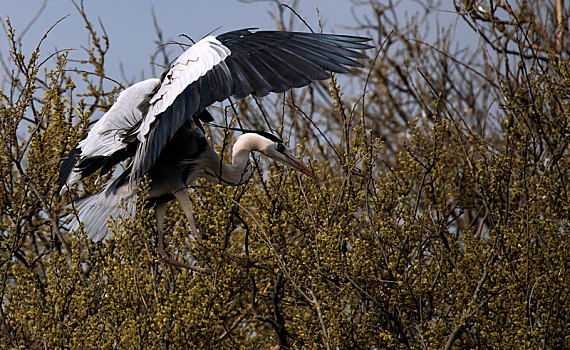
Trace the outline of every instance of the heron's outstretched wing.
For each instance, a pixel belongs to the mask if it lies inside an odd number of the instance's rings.
[[[356,50],[371,48],[365,43],[371,39],[353,36],[273,31],[256,31],[245,29],[222,34],[216,37],[208,36],[191,47],[180,56],[165,76],[160,86],[150,101],[149,111],[137,132],[137,137],[140,141],[134,159],[131,181],[135,181],[149,171],[156,161],[165,145],[179,128],[194,115],[216,101],[221,101],[232,96],[242,98],[250,94],[262,97],[270,92],[282,92],[293,87],[304,86],[315,80],[325,79],[329,77],[328,72],[347,73],[347,66],[362,67],[355,59],[366,57]]]
[[[137,145],[131,145],[132,141],[125,140],[125,135],[132,129],[136,129],[138,125],[146,114],[150,105],[149,102],[153,92],[160,84],[160,79],[149,79],[133,85],[122,92],[111,108],[97,121],[84,139],[69,153],[60,170],[59,185],[62,192],[80,180],[100,169],[104,172],[119,162],[133,156]]]

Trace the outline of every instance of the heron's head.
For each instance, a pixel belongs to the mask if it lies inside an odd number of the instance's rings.
[[[260,131],[256,131],[245,134],[243,140],[250,144],[249,149],[257,151],[268,157],[302,172],[303,174],[313,177],[315,176],[310,169],[303,163],[290,153],[290,152],[285,146],[282,140],[275,136],[266,132]]]

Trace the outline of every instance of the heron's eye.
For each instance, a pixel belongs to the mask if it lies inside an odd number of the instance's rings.
[[[282,153],[285,152],[285,146],[283,144],[279,143],[277,146],[277,148],[276,148],[278,152]]]

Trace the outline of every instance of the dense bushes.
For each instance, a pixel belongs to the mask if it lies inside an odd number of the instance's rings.
[[[567,27],[556,19],[569,16],[558,0],[539,5],[488,2],[477,8],[467,2],[455,1],[463,20],[478,34],[483,46],[466,54],[452,51],[451,29],[428,42],[419,35],[435,15],[428,11],[409,26],[396,22],[389,8],[373,0],[365,4],[375,20],[363,21],[361,34],[374,35],[378,46],[367,66],[339,84],[336,79],[272,98],[239,101],[234,108],[242,123],[265,130],[276,126],[294,151],[309,160],[318,180],[268,166],[266,160],[258,161],[255,176],[247,185],[235,188],[200,182],[190,189],[201,236],[193,238],[178,205],[170,206],[166,223],[166,251],[172,259],[210,269],[212,274],[195,273],[160,260],[153,216],[140,202],[137,216],[110,224],[115,238],[97,244],[80,235],[68,234],[62,219],[68,201],[102,186],[106,179],[90,179],[76,192],[58,201],[55,186],[61,157],[86,133],[91,116],[100,116],[118,90],[104,91],[102,82],[68,62],[64,51],[47,61],[39,49],[24,58],[15,31],[8,29],[14,47],[9,62],[14,72],[1,93],[0,221],[1,341],[2,347],[51,348],[175,348],[234,347],[265,348],[276,345],[286,348],[561,348],[570,346],[570,209],[569,106],[570,78]],[[104,75],[103,58],[108,44],[89,27],[93,45],[84,63]],[[212,130],[212,139],[226,155],[232,136]],[[217,120],[237,121],[231,107],[218,110]]]

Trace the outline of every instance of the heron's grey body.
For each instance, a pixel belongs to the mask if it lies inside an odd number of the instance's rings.
[[[177,193],[188,195],[187,185],[203,174],[203,170],[196,167],[198,159],[208,145],[206,138],[200,131],[193,129],[188,125],[184,125],[175,135],[165,148],[162,156],[157,160],[156,165],[146,174],[150,184],[148,196],[149,206],[166,203],[176,198]],[[76,213],[72,213],[71,216],[78,215],[71,223],[70,230],[77,230],[79,222],[83,222],[85,231],[90,239],[97,241],[101,240],[109,235],[106,223],[108,218],[133,217],[135,209],[135,200],[139,192],[140,182],[131,183],[128,178],[131,169],[127,169],[118,178],[113,181],[103,190],[93,195],[84,197],[75,202]]]
[[[125,203],[127,213],[132,213],[139,185],[145,175],[151,180],[150,201],[158,205],[176,196],[195,231],[186,187],[200,175],[221,183],[238,184],[245,182],[251,174],[248,160],[250,151],[257,151],[309,174],[310,170],[285,151],[281,141],[271,135],[260,133],[245,134],[235,142],[232,166],[219,161],[219,157],[208,143],[201,129],[201,121],[210,121],[211,117],[204,109],[211,104],[232,97],[240,98],[250,95],[263,96],[271,92],[282,92],[294,87],[305,86],[314,80],[327,79],[330,72],[346,73],[346,66],[362,67],[353,59],[366,57],[354,49],[369,49],[366,38],[338,35],[269,31],[254,31],[246,29],[204,38],[185,51],[161,79],[150,79],[137,83],[122,92],[113,106],[93,127],[86,137],[70,153],[60,171],[60,187],[62,192],[87,176],[99,170],[103,174],[111,170],[113,166],[125,160],[133,159],[128,169],[108,185],[103,191],[76,201],[77,216],[70,226],[76,230],[80,221],[84,223],[89,237],[97,241],[107,236],[105,221],[110,215],[115,217],[122,211],[117,206],[122,199]],[[156,213],[165,211],[162,204]]]

